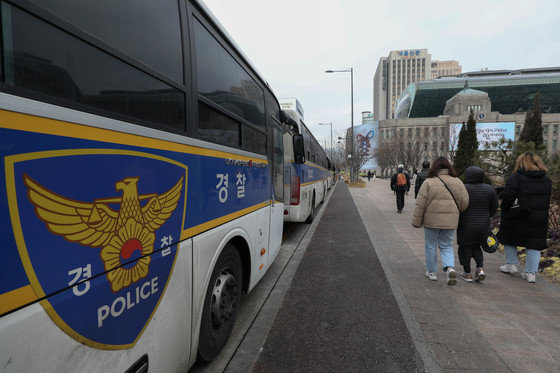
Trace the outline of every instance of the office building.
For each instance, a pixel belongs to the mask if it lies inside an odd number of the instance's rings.
[[[451,60],[447,61],[441,61],[435,60],[431,62],[431,78],[434,79],[441,77],[450,76],[454,76],[462,73],[462,67],[458,61]]]
[[[391,51],[388,57],[383,57],[380,59],[374,79],[374,120],[380,120],[393,118],[395,105],[400,95],[409,84],[419,81],[423,81],[431,79],[431,56],[426,49],[414,49],[410,50],[403,50]]]

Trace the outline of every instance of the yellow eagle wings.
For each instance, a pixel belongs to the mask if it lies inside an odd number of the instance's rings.
[[[105,246],[124,223],[124,221],[119,225],[119,212],[113,210],[106,204],[107,198],[103,202],[95,201],[91,203],[78,201],[61,196],[47,189],[25,174],[23,178],[28,190],[28,198],[35,207],[35,211],[38,217],[44,222],[51,233],[62,236],[70,242],[77,242],[85,246],[96,247]],[[141,208],[143,221],[138,223],[143,224],[149,231],[154,232],[168,219],[177,206],[181,193],[184,176],[166,193],[159,195],[150,195],[150,199],[146,205]],[[113,198],[110,203],[120,203],[122,198]],[[138,201],[143,198],[138,197],[137,190],[134,188],[135,197]]]

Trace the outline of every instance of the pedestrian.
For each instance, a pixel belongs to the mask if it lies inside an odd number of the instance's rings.
[[[468,282],[479,281],[483,281],[486,277],[483,267],[483,254],[481,246],[486,243],[490,227],[490,218],[496,213],[498,206],[498,199],[493,187],[487,184],[483,183],[485,175],[481,168],[474,166],[469,166],[465,172],[465,187],[469,196],[468,208],[460,215],[457,231],[457,238],[459,262],[463,267],[463,271],[459,276],[464,280]],[[471,258],[475,259],[476,267],[474,278],[471,273]]]
[[[406,192],[410,189],[410,178],[408,173],[404,172],[404,167],[401,163],[397,168],[397,172],[392,176],[390,185],[391,189],[395,192],[396,196],[397,212],[401,214],[404,206],[404,196]]]
[[[531,152],[526,152],[518,157],[512,174],[508,179],[502,194],[501,208],[502,212],[498,239],[504,245],[506,257],[506,263],[500,267],[501,272],[515,274],[518,270],[517,246],[526,247],[525,271],[520,275],[529,282],[535,283],[542,249],[547,249],[548,219],[548,214],[552,185],[551,180],[546,174],[548,170],[539,156]]]
[[[417,175],[415,183],[415,198],[417,198],[418,193],[422,184],[425,180],[427,177],[428,171],[430,167],[430,163],[428,161],[424,161],[422,164],[422,169]]]
[[[441,258],[441,265],[447,276],[447,285],[452,286],[456,284],[457,275],[454,269],[453,237],[458,224],[460,213],[467,209],[469,201],[469,196],[463,183],[458,177],[449,160],[444,157],[438,157],[433,163],[429,170],[428,174],[419,191],[412,221],[412,225],[417,228],[424,226],[425,244],[426,276],[433,281],[437,281],[437,248],[439,247]]]
[[[368,182],[371,181],[372,175],[372,173],[370,169],[367,173]]]

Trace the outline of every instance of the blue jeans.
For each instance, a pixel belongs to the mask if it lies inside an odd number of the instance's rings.
[[[532,273],[537,273],[540,260],[541,254],[540,250],[526,249],[525,272]],[[506,263],[511,264],[518,264],[517,247],[509,245],[504,245],[506,257]]]
[[[424,227],[425,237],[425,248],[426,270],[429,272],[437,272],[437,247],[439,246],[442,268],[450,267],[454,267],[454,259],[453,240],[455,229],[442,229],[430,228]]]

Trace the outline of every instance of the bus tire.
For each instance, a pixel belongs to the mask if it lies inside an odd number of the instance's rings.
[[[305,222],[305,223],[310,224],[313,222],[315,215],[315,193],[313,193],[313,194],[310,213],[308,217]]]
[[[240,303],[243,279],[241,259],[237,249],[233,244],[228,243],[218,259],[212,274],[205,298],[200,330],[197,361],[202,362],[210,362],[217,356],[229,338],[235,322]]]

